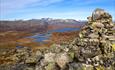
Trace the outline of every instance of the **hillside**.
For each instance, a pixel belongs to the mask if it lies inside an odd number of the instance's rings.
[[[0,48],[4,48],[2,47],[9,48],[14,48],[18,45],[17,42],[19,42],[24,43],[21,45],[28,46],[32,45],[30,46],[35,47],[40,45],[32,41],[34,39],[26,39],[25,41],[25,37],[32,36],[32,35],[45,33],[50,30],[54,30],[62,28],[81,28],[85,23],[86,22],[81,23],[83,22],[79,22],[75,20],[71,19],[67,20],[69,19],[51,19],[41,18],[43,19],[39,19],[23,20],[7,21],[0,21]],[[30,42],[26,43],[27,40],[31,42],[29,43]]]
[[[54,27],[57,26],[56,29],[58,29],[61,27],[61,28],[68,27],[79,27],[85,23],[86,22],[79,22],[75,20],[71,19],[64,19],[66,20],[62,19],[53,19],[51,20],[50,18],[50,20],[43,18],[42,19],[38,19],[26,20],[25,21],[23,20],[9,21],[0,21],[0,32],[7,31],[21,31],[34,33],[38,32],[39,33],[47,32],[45,31],[55,29]]]

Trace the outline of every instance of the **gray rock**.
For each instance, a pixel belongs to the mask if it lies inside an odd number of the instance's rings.
[[[101,14],[102,15],[106,12],[102,9],[96,8],[98,9],[94,10],[93,14],[92,12],[92,17],[94,21],[101,18]]]
[[[99,35],[97,34],[92,33],[88,35],[91,39],[95,39],[99,37]]]
[[[70,63],[69,66],[69,70],[84,70],[84,68],[82,64],[83,63],[79,63],[73,62],[74,63]]]
[[[68,55],[67,53],[60,53],[56,55],[57,57],[56,58],[56,62],[59,66],[59,67],[63,69],[64,67],[65,69],[66,64],[72,61],[72,60]]]
[[[59,70],[59,67],[54,63],[50,63],[44,68],[47,70]]]
[[[50,53],[52,52],[48,53],[44,55],[44,59],[45,61],[50,63],[51,62],[55,62],[56,54],[54,53]]]
[[[36,64],[37,63],[37,59],[36,56],[30,56],[32,57],[28,57],[25,61],[25,63],[30,64]]]

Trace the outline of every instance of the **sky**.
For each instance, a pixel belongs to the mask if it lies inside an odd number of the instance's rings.
[[[87,17],[91,15],[94,9],[95,10],[97,8],[101,8],[108,12],[113,16],[113,20],[115,20],[115,0],[0,0],[0,20],[17,20],[26,19],[24,20],[33,19],[47,18],[62,19],[70,19],[83,20],[87,20]]]

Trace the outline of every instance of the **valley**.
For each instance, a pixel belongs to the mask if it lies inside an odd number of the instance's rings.
[[[20,20],[14,21],[0,21],[0,48],[15,48],[20,46],[25,47],[29,47],[35,49],[37,49],[41,47],[47,47],[51,45],[49,44],[56,43],[60,43],[67,42],[71,41],[75,36],[76,38],[76,36],[80,29],[85,23],[86,22],[79,22],[75,20],[71,19],[72,20],[68,19],[70,20],[54,19],[51,20],[47,19],[48,20],[42,19],[31,19],[33,20],[28,20],[24,21]],[[60,40],[61,39],[63,40]]]

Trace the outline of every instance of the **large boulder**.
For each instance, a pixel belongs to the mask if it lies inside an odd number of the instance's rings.
[[[59,53],[58,55],[57,53],[56,62],[60,68],[64,69],[69,62],[72,62],[72,60],[67,53]]]

